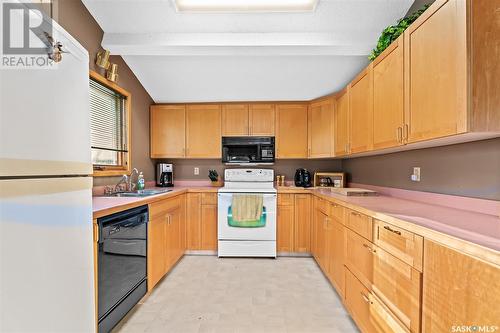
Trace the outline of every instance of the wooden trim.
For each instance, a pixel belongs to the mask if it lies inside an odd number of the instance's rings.
[[[132,143],[131,139],[132,133],[132,100],[132,96],[130,92],[119,86],[115,83],[108,80],[103,76],[93,70],[89,70],[89,78],[98,82],[110,89],[126,97],[126,110],[127,132],[127,141],[128,153],[121,153],[121,158],[124,159],[121,166],[99,166],[103,169],[93,169],[92,177],[119,176],[125,174],[130,175],[131,171],[131,167]]]
[[[374,67],[380,63],[383,60],[390,54],[398,47],[402,45],[399,44],[403,43],[404,38],[404,34],[402,34],[395,40],[381,53],[374,59],[372,63]]]

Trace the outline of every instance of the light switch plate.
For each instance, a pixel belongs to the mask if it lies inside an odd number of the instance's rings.
[[[199,175],[199,167],[194,167],[194,175]]]

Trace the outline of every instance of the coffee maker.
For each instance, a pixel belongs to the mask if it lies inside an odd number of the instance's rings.
[[[161,187],[172,187],[174,186],[173,181],[173,165],[171,164],[162,163],[158,163],[156,167],[156,186]]]

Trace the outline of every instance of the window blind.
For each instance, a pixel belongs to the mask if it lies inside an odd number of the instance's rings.
[[[127,141],[127,125],[125,108],[126,104],[126,97],[110,89],[98,82],[90,78],[90,110],[91,122],[90,126],[91,132],[91,143],[93,164],[104,165],[120,165],[120,154],[128,152]]]

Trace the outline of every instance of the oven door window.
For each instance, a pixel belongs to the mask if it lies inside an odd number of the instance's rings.
[[[267,215],[265,205],[262,209],[262,213],[260,219],[253,220],[249,221],[237,221],[233,219],[232,209],[232,205],[228,207],[227,217],[228,225],[232,227],[245,228],[256,228],[265,227],[266,225],[266,221]]]

